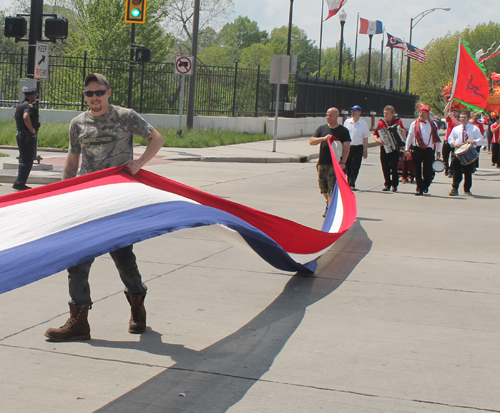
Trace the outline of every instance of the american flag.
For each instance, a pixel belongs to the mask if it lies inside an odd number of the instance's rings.
[[[426,52],[406,42],[407,51],[406,55],[410,58],[418,61],[422,63],[425,61],[426,56]]]

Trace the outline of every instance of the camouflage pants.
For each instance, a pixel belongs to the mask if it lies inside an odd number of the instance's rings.
[[[318,172],[318,182],[321,194],[331,195],[336,182],[336,178],[332,164],[326,165],[316,164],[316,168]]]

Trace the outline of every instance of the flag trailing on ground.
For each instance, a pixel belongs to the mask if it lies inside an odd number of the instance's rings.
[[[383,33],[383,24],[381,21],[377,20],[369,20],[362,18],[360,18],[360,25],[359,34],[366,34],[368,35],[379,34]]]
[[[330,248],[351,226],[356,218],[356,200],[347,183],[339,164],[334,156],[334,166],[337,176],[343,176],[337,183],[321,232],[296,223],[189,187],[144,170],[133,176],[124,172],[123,167],[116,167],[25,191],[0,197],[0,225],[2,232],[0,239],[0,293],[17,288],[111,251],[163,234],[187,228],[203,227],[244,250],[256,253],[271,265],[284,271],[315,271],[316,259]]]
[[[405,55],[410,58],[418,61],[422,64],[425,60],[426,56],[426,52],[406,42],[407,54]]]
[[[326,0],[329,9],[329,13],[325,20],[325,21],[337,14],[339,10],[343,7],[348,0]]]
[[[489,83],[483,66],[472,56],[467,47],[468,43],[459,40],[455,70],[451,98],[456,100],[468,107],[474,110],[482,111],[486,108],[489,92]]]
[[[386,46],[389,47],[393,48],[400,49],[404,50],[406,48],[405,44],[404,40],[403,42],[400,38],[395,37],[388,33],[387,34],[387,42]]]

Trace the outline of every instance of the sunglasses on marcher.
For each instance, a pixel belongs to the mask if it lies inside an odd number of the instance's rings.
[[[91,97],[95,94],[96,96],[100,97],[104,96],[108,89],[99,89],[101,90],[91,91],[85,91],[83,92],[85,96],[90,97]]]

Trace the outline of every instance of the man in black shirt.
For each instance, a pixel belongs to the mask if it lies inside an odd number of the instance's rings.
[[[19,160],[18,175],[16,180],[12,187],[17,190],[22,190],[31,189],[26,184],[29,175],[31,171],[36,150],[36,136],[40,126],[38,109],[34,104],[37,98],[37,88],[28,88],[23,91],[25,95],[25,100],[19,104],[14,115],[16,122],[17,130],[16,139],[18,144],[19,154]]]
[[[336,156],[342,169],[345,169],[345,163],[348,157],[350,148],[350,135],[348,129],[338,123],[339,110],[333,107],[327,110],[326,116],[327,124],[321,125],[310,139],[310,145],[320,145],[319,159],[317,164],[318,180],[320,191],[326,199],[327,205],[326,209],[330,203],[334,186],[336,182],[336,178],[333,166],[328,140],[330,140]],[[326,215],[326,210],[325,211],[324,216]]]

